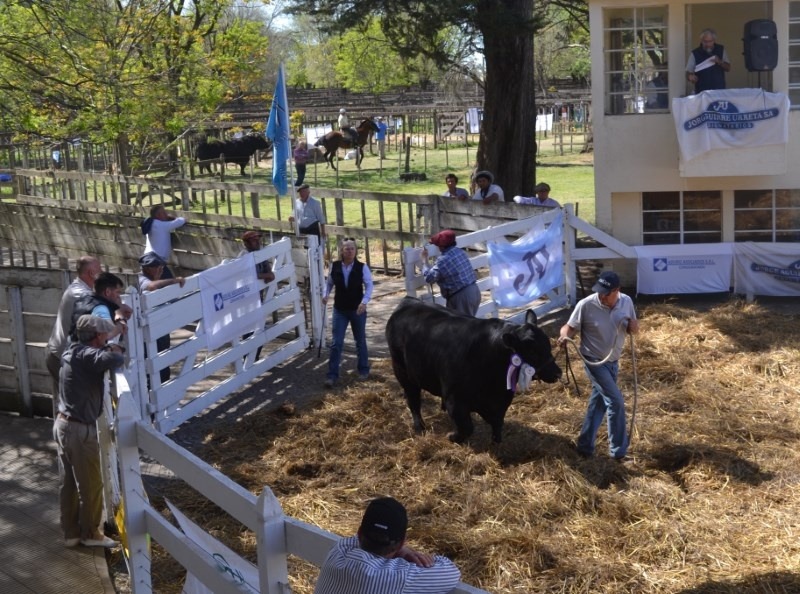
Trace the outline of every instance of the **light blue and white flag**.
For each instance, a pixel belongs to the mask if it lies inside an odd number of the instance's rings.
[[[275,188],[279,195],[285,195],[288,191],[288,179],[287,164],[291,152],[289,116],[283,64],[280,65],[274,96],[265,134],[273,143],[273,173],[272,180]]]
[[[520,307],[528,304],[547,292],[564,284],[563,255],[562,243],[563,237],[562,221],[564,213],[560,213],[545,231],[541,226],[536,226],[525,235],[512,243],[487,242],[493,297],[500,307]]]

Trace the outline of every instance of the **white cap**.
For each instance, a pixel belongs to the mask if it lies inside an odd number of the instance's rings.
[[[340,111],[340,113],[346,113],[346,109],[345,108],[341,108]]]

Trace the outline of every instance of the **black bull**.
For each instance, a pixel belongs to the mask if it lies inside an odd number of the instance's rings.
[[[199,171],[202,175],[204,168],[211,174],[211,160],[219,159],[222,154],[224,156],[226,163],[234,163],[240,166],[242,176],[246,175],[246,167],[250,161],[251,156],[258,150],[268,151],[272,144],[262,135],[254,134],[226,141],[214,140],[199,143],[196,148],[196,157],[199,162]]]
[[[507,387],[509,366],[515,354],[535,370],[534,378],[551,384],[561,377],[561,370],[553,358],[549,339],[537,325],[535,313],[529,310],[524,324],[514,324],[495,319],[481,319],[465,316],[437,305],[427,305],[414,298],[405,297],[387,322],[386,335],[395,375],[404,390],[406,401],[411,412],[415,431],[419,433],[426,429],[420,411],[422,389],[442,397],[442,405],[455,424],[457,430],[448,437],[458,444],[469,438],[474,428],[470,413],[477,412],[491,427],[494,442],[500,442],[505,414],[513,399],[514,390]]]

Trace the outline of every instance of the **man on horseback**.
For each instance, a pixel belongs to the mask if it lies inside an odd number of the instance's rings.
[[[345,108],[341,108],[339,112],[338,123],[339,128],[345,139],[350,142],[354,146],[356,146],[357,140],[357,133],[350,125],[349,119]]]

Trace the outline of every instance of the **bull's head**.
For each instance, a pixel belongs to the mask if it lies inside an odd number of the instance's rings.
[[[509,324],[507,329],[502,336],[504,344],[535,370],[533,378],[549,383],[554,383],[560,379],[562,371],[556,363],[552,353],[550,340],[537,324],[537,315],[531,310],[527,311],[524,324],[520,325]]]

